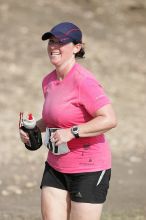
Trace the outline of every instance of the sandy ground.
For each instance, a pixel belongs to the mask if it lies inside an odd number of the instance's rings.
[[[80,26],[84,34],[84,40],[86,47],[86,57],[81,63],[92,71],[103,85],[111,98],[118,117],[119,124],[117,128],[107,134],[107,136],[110,142],[113,155],[113,171],[110,190],[103,214],[103,220],[144,220],[146,211],[146,178],[145,171],[146,147],[145,131],[146,119],[145,115],[146,109],[146,67],[145,63],[146,57],[145,43],[146,35],[146,0],[105,0],[101,1],[97,0],[78,0],[65,1],[31,0],[27,1],[11,0],[0,0],[0,77],[1,81],[0,90],[0,126],[1,134],[0,138],[1,142],[0,153],[0,220],[37,220],[41,219],[40,206],[40,193],[39,186],[47,154],[47,150],[44,146],[36,152],[30,152],[25,149],[19,139],[18,132],[18,117],[20,111],[29,112],[33,112],[38,119],[41,115],[43,100],[41,88],[41,81],[44,75],[52,69],[48,61],[46,50],[46,43],[41,41],[41,35],[53,25],[62,21],[71,21]]]

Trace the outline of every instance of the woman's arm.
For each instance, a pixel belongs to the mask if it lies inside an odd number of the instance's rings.
[[[79,137],[91,137],[99,135],[115,127],[116,127],[117,123],[115,114],[111,104],[108,104],[96,111],[95,116],[93,119],[85,123],[78,125],[77,125],[79,129]],[[52,142],[53,140],[56,144],[56,145],[60,144],[64,142],[67,142],[74,138],[75,138],[72,133],[71,130],[71,128],[66,128],[68,129],[60,129],[55,132],[54,133],[52,136]]]
[[[107,104],[109,105],[106,105],[100,109],[96,111],[95,116],[95,118],[83,124],[81,124],[77,127],[79,127],[79,136],[82,137],[90,137],[99,135],[106,132],[107,131],[117,126],[117,122],[115,114],[111,104]]]

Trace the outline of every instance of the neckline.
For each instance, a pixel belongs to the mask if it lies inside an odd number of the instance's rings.
[[[77,64],[76,62],[69,71],[64,78],[64,79],[61,80],[57,79],[57,73],[55,69],[54,71],[55,75],[54,73],[55,77],[55,82],[57,82],[57,84],[61,84],[65,81],[71,76],[74,71],[75,68]]]

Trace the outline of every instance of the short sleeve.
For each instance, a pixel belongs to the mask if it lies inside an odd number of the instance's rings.
[[[79,88],[79,103],[84,106],[84,107],[89,114],[93,116],[94,116],[95,112],[99,109],[105,105],[110,104],[111,102],[107,95],[106,95],[104,90],[103,88],[98,81],[94,78],[90,78],[86,77],[81,82]]]

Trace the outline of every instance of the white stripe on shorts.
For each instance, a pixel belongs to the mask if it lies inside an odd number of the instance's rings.
[[[99,185],[106,171],[107,170],[103,170],[100,175],[99,179],[96,185],[97,187]]]

